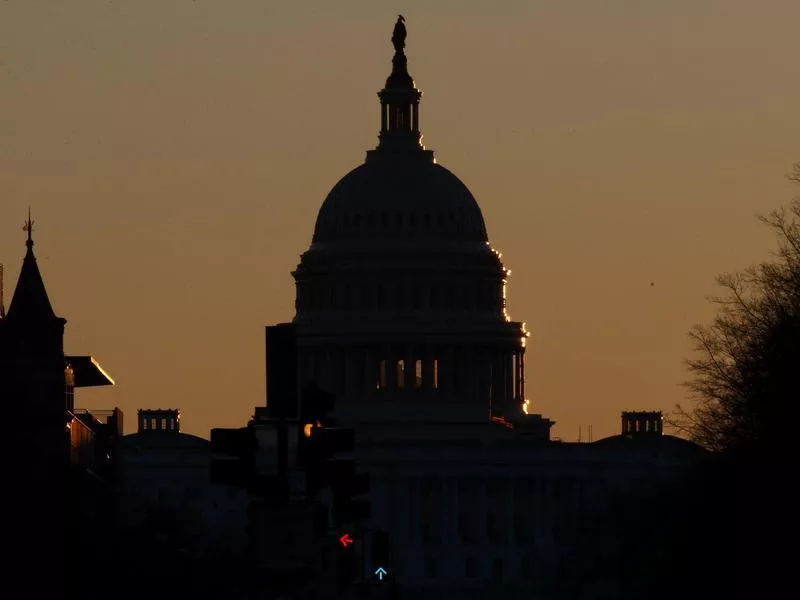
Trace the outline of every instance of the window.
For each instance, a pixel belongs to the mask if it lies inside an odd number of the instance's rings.
[[[415,360],[415,389],[422,389],[422,360]]]
[[[433,362],[432,376],[433,378],[433,389],[439,389],[439,366],[438,359],[434,359]]]
[[[388,385],[387,376],[387,361],[383,358],[379,363],[378,381],[377,388],[380,389],[386,389]]]
[[[401,359],[397,361],[396,366],[397,388],[400,389],[405,389],[405,361]]]
[[[359,389],[363,389],[366,381],[365,375],[366,371],[365,359],[363,356],[359,356],[360,360],[356,360],[356,379],[355,384]]]
[[[480,540],[473,522],[470,521],[469,514],[463,508],[459,510],[458,519],[458,524],[459,536],[463,544],[474,544]]]
[[[476,577],[477,572],[475,559],[470,557],[465,559],[464,568],[464,574],[466,578],[472,578]]]
[[[489,511],[486,515],[486,535],[490,541],[497,541],[499,532],[498,523],[496,515]]]
[[[503,580],[503,558],[494,558],[492,562],[492,572],[491,570],[492,583],[497,584],[501,584]]]
[[[425,572],[426,578],[431,579],[437,577],[437,566],[436,559],[430,557],[426,559],[425,568]]]
[[[525,579],[529,579],[531,575],[530,560],[527,556],[520,559],[519,569],[519,573],[521,577]]]
[[[68,365],[65,369],[65,399],[67,410],[73,410],[74,406],[74,387],[75,381],[73,369]]]

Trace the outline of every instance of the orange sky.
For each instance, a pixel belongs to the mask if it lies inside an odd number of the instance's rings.
[[[79,405],[123,408],[130,433],[139,407],[181,407],[184,430],[207,437],[210,427],[243,425],[264,397],[263,325],[292,319],[294,291],[290,272],[309,243],[317,210],[329,189],[377,143],[378,92],[391,68],[391,30],[398,11],[407,18],[409,70],[425,94],[420,112],[425,144],[470,187],[482,207],[492,243],[513,273],[508,285],[510,314],[531,330],[526,387],[536,410],[556,420],[555,435],[575,440],[579,425],[593,424],[595,438],[617,433],[621,409],[671,409],[683,396],[688,328],[713,314],[704,298],[715,291],[714,275],[766,258],[774,242],[752,216],[787,203],[795,192],[783,176],[800,157],[800,78],[798,74],[800,4],[795,0],[617,0],[487,1],[319,2],[316,8],[260,0],[4,1],[0,7],[0,259],[6,266],[6,296],[13,289],[24,252],[23,218],[33,205],[37,257],[56,313],[67,318],[66,350],[94,354],[117,381],[116,389],[80,390]]]

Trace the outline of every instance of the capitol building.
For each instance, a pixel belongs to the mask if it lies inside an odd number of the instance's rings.
[[[546,597],[555,577],[564,580],[564,558],[574,552],[576,540],[601,547],[609,542],[597,519],[613,519],[613,505],[621,495],[672,477],[704,453],[692,443],[663,433],[661,412],[624,412],[619,435],[589,443],[568,443],[550,439],[551,420],[537,413],[526,395],[525,352],[529,334],[523,322],[513,320],[505,308],[508,272],[490,241],[479,204],[468,188],[421,143],[421,94],[409,72],[405,52],[405,27],[399,18],[392,40],[395,48],[391,72],[378,96],[380,105],[379,142],[361,164],[338,180],[321,205],[310,244],[295,271],[298,387],[312,381],[336,394],[336,422],[356,427],[356,464],[371,475],[372,518],[366,530],[388,532],[391,540],[391,565],[371,565],[367,537],[366,573],[385,566],[391,579],[414,597],[428,593],[441,597],[498,597],[499,590],[524,591],[524,597]]]

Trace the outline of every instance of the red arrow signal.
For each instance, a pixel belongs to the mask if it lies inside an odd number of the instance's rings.
[[[349,534],[343,534],[339,539],[339,540],[342,545],[345,549],[348,545],[353,543],[353,541]]]

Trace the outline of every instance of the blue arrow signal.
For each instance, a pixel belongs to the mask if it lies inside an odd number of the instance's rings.
[[[383,567],[379,567],[375,572],[376,576],[377,574],[380,580],[384,579],[383,578],[387,573],[387,572]]]

